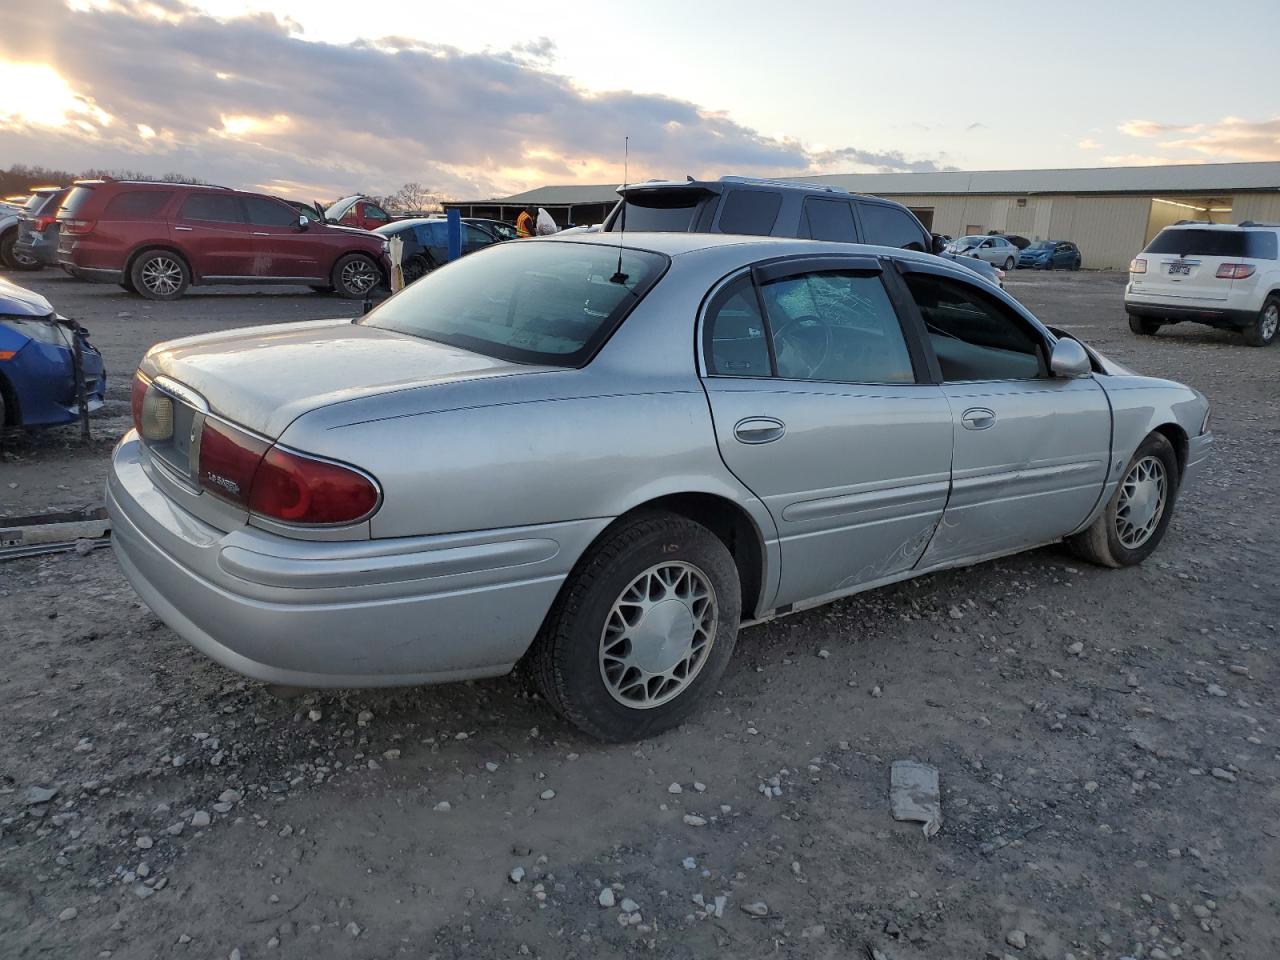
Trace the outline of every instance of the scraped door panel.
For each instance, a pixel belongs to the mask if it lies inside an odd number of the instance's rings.
[[[1086,519],[1100,496],[1107,474],[1111,435],[1110,407],[1104,392],[1093,378],[947,384],[943,387],[954,412],[954,459],[951,496],[943,520],[920,564],[922,568],[969,558],[977,558],[1046,543],[1070,533]]]
[[[705,380],[722,457],[730,470],[766,504],[780,531],[781,581],[774,607],[839,592],[910,569],[921,556],[941,516],[947,500],[951,463],[952,415],[940,387],[929,385],[871,386],[717,377]]]

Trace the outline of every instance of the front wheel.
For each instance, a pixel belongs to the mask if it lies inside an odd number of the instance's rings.
[[[418,255],[414,255],[405,260],[402,266],[404,284],[408,286],[424,276],[429,272],[430,266],[425,258]]]
[[[135,292],[148,299],[162,301],[172,301],[181,297],[190,283],[190,272],[184,260],[175,253],[165,250],[151,250],[139,255],[130,269],[129,278]]]
[[[361,299],[371,292],[381,279],[381,273],[376,263],[364,254],[354,253],[342,256],[335,264],[331,276],[335,292],[340,296],[347,299]]]
[[[1162,434],[1153,432],[1146,437],[1126,466],[1121,483],[1096,521],[1082,532],[1067,539],[1069,547],[1080,556],[1099,565],[1116,568],[1138,564],[1153,552],[1164,536],[1171,518],[1179,483],[1179,469],[1176,455],[1171,444]]]
[[[0,240],[0,262],[9,269],[26,271],[42,269],[42,264],[34,258],[26,254],[18,253],[15,249],[18,233],[16,227],[7,232]]]
[[[1255,320],[1242,331],[1247,344],[1254,347],[1262,347],[1269,346],[1275,340],[1280,323],[1280,299],[1273,295],[1268,297]]]
[[[1004,263],[1003,268],[1006,272],[1012,271],[1015,266],[1015,261],[1013,257],[1007,257]]]
[[[1148,318],[1139,316],[1132,314],[1128,314],[1128,322],[1131,332],[1138,335],[1145,336],[1151,336],[1157,333],[1161,325],[1158,321]]]
[[[619,522],[581,559],[557,599],[531,651],[530,665],[539,689],[554,709],[581,730],[598,739],[617,742],[639,739],[679,725],[714,687],[732,655],[741,613],[741,590],[736,564],[723,542],[708,529],[686,518],[668,513],[649,513]]]

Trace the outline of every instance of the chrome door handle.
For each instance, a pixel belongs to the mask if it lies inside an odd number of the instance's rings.
[[[192,227],[184,226],[175,226],[173,229],[176,231],[190,232],[194,229]]]
[[[258,236],[267,237],[272,235],[266,232],[256,232],[256,231],[251,234],[254,236]]]
[[[739,421],[734,428],[734,435],[737,440],[745,444],[764,444],[780,439],[785,433],[785,424],[779,420],[767,417],[751,417]]]
[[[995,425],[996,417],[994,412],[985,408],[972,408],[967,410],[962,414],[961,421],[966,429],[975,430],[985,430]]]

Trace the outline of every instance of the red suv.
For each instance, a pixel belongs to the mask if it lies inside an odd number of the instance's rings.
[[[303,284],[354,299],[362,298],[388,274],[384,239],[366,231],[310,221],[280,199],[218,187],[111,180],[88,180],[75,183],[59,210],[60,234],[57,262],[79,279],[114,283],[152,300],[176,300],[192,284],[280,283]]]

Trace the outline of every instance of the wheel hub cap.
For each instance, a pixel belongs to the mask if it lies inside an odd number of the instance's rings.
[[[707,660],[715,635],[717,608],[714,589],[703,571],[682,561],[657,564],[640,574],[623,590],[610,611],[601,635],[599,660],[602,679],[613,698],[628,707],[644,709],[656,707],[673,699],[692,682]]]
[[[1280,308],[1272,306],[1265,311],[1263,320],[1262,329],[1263,338],[1269,340],[1275,335],[1280,324]]]
[[[1166,497],[1166,478],[1163,462],[1155,457],[1145,457],[1133,466],[1123,480],[1116,510],[1116,532],[1122,544],[1129,549],[1134,549],[1147,541],[1156,529],[1163,513]]]

